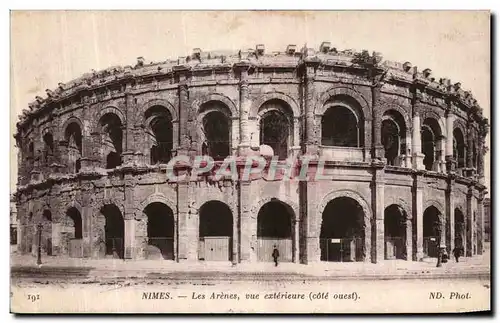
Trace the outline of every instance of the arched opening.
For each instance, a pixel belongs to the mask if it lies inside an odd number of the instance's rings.
[[[461,252],[465,251],[465,243],[466,239],[465,234],[465,227],[466,227],[464,215],[463,214],[459,208],[456,208],[454,212],[454,232],[455,230],[454,244],[456,248],[459,248],[463,251]]]
[[[359,113],[350,105],[338,104],[334,104],[328,108],[322,117],[321,122],[321,133],[322,137],[321,141],[323,146],[355,147],[363,147],[363,124]]]
[[[42,240],[41,242],[42,252],[46,254],[47,255],[52,255],[52,215],[50,210],[44,210],[42,216]]]
[[[293,223],[294,213],[291,207],[279,201],[270,201],[262,206],[258,212],[257,221],[257,257],[258,261],[265,261],[269,262],[273,261],[272,254],[274,246],[279,250],[279,262],[290,262],[294,261],[294,256],[293,251],[295,242],[293,238],[295,236]]]
[[[147,229],[148,245],[145,255],[146,259],[159,259],[174,260],[174,241],[175,223],[173,212],[167,205],[159,202],[155,202],[148,205],[144,210],[144,212],[147,216]]]
[[[424,159],[423,162],[426,170],[438,170],[435,162],[440,160],[442,151],[440,145],[442,139],[442,135],[439,124],[436,119],[430,118],[426,118],[422,126],[422,135],[421,137],[422,151],[424,155]]]
[[[259,113],[260,117],[259,126],[260,132],[259,136],[261,145],[268,145],[273,149],[274,155],[278,157],[279,160],[287,159],[289,147],[292,143],[291,133],[293,133],[293,129],[291,108],[284,102],[280,100],[269,100],[259,108]]]
[[[63,230],[63,234],[66,238],[68,242],[68,253],[70,257],[75,258],[79,258],[83,257],[83,224],[81,215],[77,208],[72,207],[67,210],[66,214],[65,229]]]
[[[72,233],[74,239],[82,239],[83,237],[82,222],[82,218],[80,213],[77,208],[73,207],[72,207],[68,209],[66,214],[69,219],[71,220],[70,225],[71,225]]]
[[[124,259],[124,220],[122,215],[120,211],[117,206],[113,205],[106,205],[101,209],[101,213],[105,218],[105,225],[104,229],[105,237],[105,256],[108,258],[117,258]]]
[[[220,111],[227,110],[225,106],[223,107],[213,102],[208,102],[201,107],[202,111],[209,111],[202,117],[202,130],[204,138],[202,142],[202,154],[211,156],[215,161],[223,160],[230,155],[230,121],[227,114]]]
[[[67,127],[65,131],[65,139],[67,143],[68,151],[67,150],[68,158],[68,164],[69,168],[74,170],[75,173],[80,170],[80,160],[82,156],[82,131],[78,123],[72,121]]]
[[[228,261],[232,260],[233,217],[230,208],[224,203],[217,201],[209,201],[202,205],[199,212],[200,216],[199,223],[199,259],[209,261]]]
[[[54,148],[54,143],[52,134],[48,131],[43,137],[44,147],[43,156],[43,160],[45,164],[50,164],[52,160],[53,156]]]
[[[399,165],[398,157],[406,152],[406,129],[404,119],[400,113],[394,110],[390,110],[385,112],[382,118],[381,135],[382,144],[384,147],[385,156],[388,165]]]
[[[464,168],[466,163],[465,157],[466,155],[466,149],[464,137],[462,132],[459,128],[455,128],[453,132],[453,157],[454,159],[457,163],[457,167],[460,168]]]
[[[406,242],[406,231],[407,227],[406,218],[407,218],[406,213],[400,206],[394,204],[387,207],[384,212],[384,222],[385,244],[385,259],[407,259]]]
[[[363,261],[365,257],[364,242],[365,237],[364,230],[364,213],[362,208],[356,200],[348,197],[338,197],[328,203],[322,214],[322,220],[320,237],[321,261],[344,262]]]
[[[440,242],[441,232],[441,228],[440,213],[438,209],[434,206],[430,206],[424,211],[423,220],[423,241],[424,255],[428,257],[437,257]]]
[[[150,160],[151,164],[161,163],[166,164],[172,158],[173,140],[173,130],[172,117],[169,111],[164,106],[153,106],[147,110],[145,114],[146,124],[149,126],[148,131],[150,142]]]
[[[106,158],[106,169],[112,169],[117,167],[122,164],[122,160],[121,156],[123,147],[122,146],[123,137],[122,128],[122,124],[120,118],[116,114],[112,113],[106,113],[100,118],[99,124],[101,127],[101,132],[104,155]]]

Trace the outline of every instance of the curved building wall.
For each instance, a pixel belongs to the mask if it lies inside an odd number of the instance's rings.
[[[41,222],[43,252],[57,256],[100,258],[112,257],[185,260],[268,261],[267,250],[277,244],[288,261],[307,263],[317,261],[380,261],[397,258],[415,261],[434,254],[434,249],[441,247],[450,252],[459,243],[467,256],[483,253],[484,139],[489,126],[472,95],[446,79],[436,80],[429,69],[420,70],[410,64],[384,61],[378,53],[337,52],[324,42],[318,51],[305,48],[299,52],[292,45],[283,53],[267,54],[262,46],[230,55],[197,51],[185,58],[147,65],[139,58],[136,66],[114,67],[82,77],[47,92],[47,98],[38,97],[20,117],[16,138],[19,149],[19,176],[16,196],[22,253],[35,252],[39,241],[35,235]],[[269,145],[278,159],[292,158],[307,159],[311,176],[321,172],[324,178],[310,181],[270,179],[257,175],[248,180],[215,177],[208,173],[192,176],[191,168],[175,165],[176,174],[188,174],[186,181],[169,178],[168,162],[175,156],[211,155],[218,168],[228,156],[235,156],[237,169],[242,172],[246,157],[264,154],[260,144]],[[218,229],[212,223],[227,223],[227,229]],[[278,133],[272,123],[279,119],[281,123]],[[337,226],[346,228],[340,233],[331,228]]]

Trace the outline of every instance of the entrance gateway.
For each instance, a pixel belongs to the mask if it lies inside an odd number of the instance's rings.
[[[208,201],[200,208],[199,229],[198,259],[208,261],[232,261],[232,254],[233,220],[231,211],[227,205],[218,201]]]

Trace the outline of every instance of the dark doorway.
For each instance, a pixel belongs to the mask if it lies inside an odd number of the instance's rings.
[[[465,251],[465,244],[464,246],[465,238],[465,221],[464,216],[460,209],[456,208],[454,214],[454,224],[455,238],[455,242],[454,240],[455,247],[460,248],[464,251]]]
[[[407,259],[406,242],[406,212],[399,206],[394,204],[389,206],[385,209],[384,216],[385,250],[385,259]]]
[[[227,205],[218,201],[209,201],[202,205],[200,209],[199,232],[199,260],[216,261],[232,261],[232,256],[233,220],[232,213]]]
[[[328,203],[323,212],[320,237],[321,261],[346,262],[363,261],[365,257],[364,242],[364,213],[362,208],[356,200],[348,197],[338,197]]]
[[[148,246],[145,257],[148,259],[157,259],[159,258],[169,260],[174,260],[174,238],[175,224],[173,212],[167,205],[159,202],[155,202],[150,204],[146,207],[144,212],[146,213],[148,220],[147,224]]]
[[[122,215],[119,209],[114,205],[107,205],[102,208],[101,212],[105,217],[105,242],[106,246],[105,255],[108,257],[124,259],[124,220]]]
[[[75,258],[79,258],[83,257],[83,241],[82,218],[80,213],[77,208],[72,207],[67,210],[67,216],[69,220],[69,226],[73,228],[69,232],[69,256]]]
[[[259,211],[257,221],[257,259],[260,261],[273,261],[272,254],[275,245],[278,250],[280,255],[279,260],[283,262],[290,262],[294,261],[294,244],[293,211],[289,206],[279,201],[272,201],[263,205]]]
[[[441,230],[440,213],[436,207],[430,206],[424,211],[423,220],[423,233],[424,255],[428,257],[437,257],[440,240]]]

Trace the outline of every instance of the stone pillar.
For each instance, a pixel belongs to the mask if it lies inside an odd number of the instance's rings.
[[[472,169],[474,167],[473,162],[473,144],[472,129],[470,123],[468,126],[467,136],[466,141],[467,139],[466,161],[466,166],[468,169]]]
[[[446,207],[445,205],[446,219],[446,241],[447,251],[450,256],[455,247],[455,216],[454,212],[455,208],[454,199],[454,192],[453,194],[454,186],[454,180],[450,179],[448,183],[445,195],[445,199]]]
[[[188,88],[185,76],[181,75],[180,78],[183,81],[180,81],[178,89],[179,101],[179,147],[177,155],[187,155],[190,147],[189,137],[188,130],[188,111],[189,107]]]
[[[385,200],[385,191],[384,170],[381,168],[375,170],[374,181],[372,184],[372,193],[374,205],[372,210],[374,211],[371,231],[372,235],[371,239],[372,243],[372,257],[371,261],[374,263],[379,263],[383,261],[385,257],[384,252],[385,248],[384,245],[385,241],[384,222]]]
[[[472,200],[473,196],[472,192],[472,188],[469,188],[467,195],[466,202],[466,220],[465,218],[466,226],[466,237],[465,256],[467,257],[471,257],[472,255],[473,247],[473,236],[474,226],[473,215]]]
[[[300,118],[298,117],[294,117],[293,120],[293,140],[291,143],[292,148],[297,147],[301,146],[300,145],[301,140],[300,139]]]
[[[479,227],[478,233],[479,237],[478,241],[477,252],[478,256],[483,254],[484,246],[484,240],[485,242],[484,235],[484,195],[485,197],[484,191],[480,192],[478,201],[477,206],[478,217],[477,221],[479,222],[478,228]]]
[[[299,214],[294,215],[296,218],[292,221],[293,227],[293,262],[295,263],[299,263],[299,238],[300,240],[299,227],[300,221],[298,220],[299,218]]]
[[[446,169],[449,172],[447,173],[455,171],[455,165],[456,161],[454,157],[453,156],[453,125],[455,118],[455,116],[450,112],[452,111],[448,111],[446,114],[446,147],[445,151]]]
[[[384,148],[382,144],[382,136],[381,132],[382,124],[382,117],[379,106],[380,86],[372,87],[372,109],[374,117],[373,124],[373,150],[372,157],[376,159],[382,160],[385,156]]]
[[[315,105],[315,73],[316,63],[306,63],[306,70],[304,84],[304,89],[305,131],[304,141],[306,145],[306,149],[305,150],[307,154],[314,155],[317,153],[319,143],[318,128],[322,125],[315,125],[315,117],[314,113]]]
[[[23,251],[21,244],[23,237],[24,233],[25,235],[24,228],[24,227],[18,219],[17,224],[17,242],[16,249],[18,253],[22,253]]]
[[[407,214],[408,218],[406,220],[406,242],[405,240],[406,247],[406,260],[408,261],[412,261],[413,259],[412,254],[413,256],[413,226],[412,221],[413,223],[413,218],[412,214]]]
[[[421,152],[421,135],[420,118],[417,112],[413,116],[412,140],[413,162],[413,168],[416,169],[421,170],[425,169],[423,162],[424,156]]]
[[[306,233],[306,244],[305,249],[307,257],[307,263],[312,262],[319,262],[321,259],[320,240],[320,235],[322,219],[322,214],[323,210],[318,210],[318,203],[319,195],[317,191],[317,181],[303,181],[304,192],[303,193],[306,198],[304,202],[304,209],[306,210],[304,216],[305,221],[304,226],[304,230]],[[314,172],[313,167],[309,171]],[[370,253],[368,249],[366,253]]]
[[[439,162],[439,166],[438,171],[444,173],[446,173],[446,162],[445,155],[446,143],[446,139],[447,138],[443,137],[440,142],[440,147]]]
[[[130,219],[131,221],[135,221],[134,218],[135,207],[134,203],[136,179],[134,175],[130,173],[126,173],[124,176],[124,210],[125,214],[123,215],[125,219]],[[126,239],[130,238],[132,242],[128,243],[129,249],[128,252],[126,247],[125,249],[125,259],[132,259],[136,256],[135,239],[136,234],[134,225],[130,224],[130,229],[134,229],[133,230],[128,237],[126,234]]]
[[[240,72],[240,81],[239,85],[240,95],[240,132],[239,155],[246,155],[249,149],[250,145],[250,138],[249,117],[251,102],[249,97],[248,80],[248,71],[249,65],[243,64],[239,64]]]
[[[251,218],[252,217],[251,210],[251,182],[247,181],[241,181],[239,191],[240,217],[240,262],[245,263],[255,260],[255,250],[252,250],[252,244],[251,240],[253,239],[252,231],[252,226],[253,222]]]
[[[406,135],[405,140],[406,138],[406,151],[404,152],[405,156],[404,155],[405,161],[405,166],[403,167],[412,168],[412,134],[411,129],[407,129]]]
[[[132,218],[128,218],[124,220],[124,259],[133,259],[134,255],[135,237],[135,220],[132,216]]]
[[[181,181],[177,183],[177,193],[178,207],[177,224],[178,248],[177,250],[178,254],[176,258],[179,260],[188,260],[188,227],[189,203],[188,205],[189,199],[188,182]]]
[[[92,254],[92,241],[91,222],[93,209],[90,202],[90,197],[88,197],[83,200],[82,212],[81,217],[82,217],[82,221],[83,255],[84,258],[90,258]]]
[[[56,256],[60,255],[61,245],[61,232],[62,224],[60,223],[61,219],[56,219],[58,218],[54,217],[52,223],[51,244],[52,242],[52,256]]]
[[[479,138],[478,158],[478,171],[477,169],[480,184],[484,185],[484,157],[486,152],[485,151],[485,139],[480,133]]]
[[[423,205],[423,194],[424,184],[420,179],[418,175],[415,178],[415,182],[414,186],[415,192],[415,203],[413,206],[413,210],[414,224],[416,224],[416,228],[413,229],[416,235],[415,239],[416,241],[416,261],[421,261],[423,258],[423,212],[424,214]]]
[[[453,127],[455,116],[450,112],[452,111],[448,111],[446,115],[446,138],[445,155],[446,159],[452,161],[453,159]]]
[[[232,116],[231,119],[231,153],[232,155],[236,155],[238,147],[240,141],[239,132],[240,131],[239,116]]]
[[[126,164],[137,162],[138,161],[134,159],[137,155],[134,154],[135,150],[135,144],[133,126],[135,122],[135,118],[134,114],[136,113],[137,109],[134,96],[130,93],[130,88],[125,89],[125,105],[126,123],[123,128],[124,130],[123,135],[124,133],[123,154],[122,152],[123,159],[123,163]]]
[[[237,191],[237,186],[235,181],[231,181],[231,187],[232,191],[230,195],[230,207],[233,218],[233,223],[232,248],[231,253],[232,251],[232,262],[235,266],[240,260],[240,256],[239,252],[240,246],[240,240],[239,229],[240,225],[239,220],[239,211],[238,213],[239,205]]]

